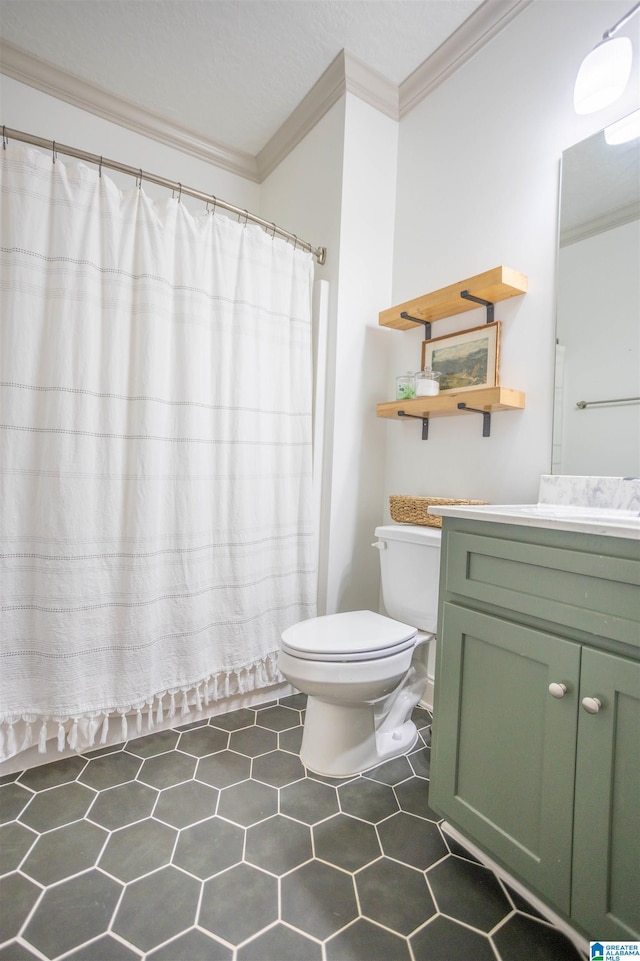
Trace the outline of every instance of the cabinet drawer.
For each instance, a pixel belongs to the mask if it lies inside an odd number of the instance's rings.
[[[452,531],[449,536],[446,569],[446,591],[455,594],[577,630],[628,644],[640,650],[640,561],[585,553],[579,551]]]

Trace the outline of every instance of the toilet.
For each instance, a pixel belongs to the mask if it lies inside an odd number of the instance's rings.
[[[288,682],[308,696],[300,756],[304,765],[313,772],[338,778],[358,773],[411,750],[419,736],[410,714],[423,695],[427,681],[426,657],[421,656],[436,632],[441,530],[411,525],[388,525],[375,528],[376,541],[372,546],[379,550],[383,601],[387,616],[365,610],[319,616],[298,623],[283,631],[278,665]]]

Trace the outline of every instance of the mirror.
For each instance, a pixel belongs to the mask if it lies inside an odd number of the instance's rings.
[[[640,476],[640,287],[638,266],[640,262],[640,139],[619,145],[608,145],[602,131],[564,151],[562,159],[559,238],[556,352],[552,473],[603,476]]]

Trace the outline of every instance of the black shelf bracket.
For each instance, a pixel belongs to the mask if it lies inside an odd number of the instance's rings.
[[[461,298],[472,301],[486,307],[486,324],[494,322],[494,304],[490,302],[469,293],[469,290],[463,290],[460,294]]]
[[[422,324],[425,328],[425,340],[431,339],[431,322],[409,315],[406,311],[402,311],[400,315],[403,319],[409,320],[416,323]]]
[[[457,403],[457,408],[461,410],[483,414],[483,428],[482,437],[490,437],[491,419],[491,412],[469,407],[463,402]]]
[[[428,438],[429,418],[419,415],[408,414],[403,410],[397,410],[397,416],[401,417],[405,417],[414,419],[418,419],[422,421],[422,440],[427,440]]]

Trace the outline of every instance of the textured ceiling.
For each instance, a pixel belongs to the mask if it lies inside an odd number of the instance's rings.
[[[4,39],[79,78],[164,117],[191,132],[222,145],[255,155],[263,148],[343,48],[398,85],[406,78],[480,6],[481,0],[229,0],[0,0],[0,33]]]

